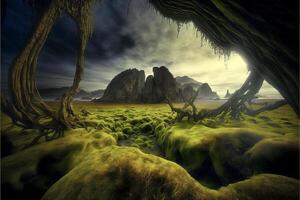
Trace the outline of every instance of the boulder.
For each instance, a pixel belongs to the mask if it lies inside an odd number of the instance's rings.
[[[128,69],[128,70],[122,72],[113,78],[112,80],[107,87],[100,101],[109,102],[139,102],[141,97],[142,90],[144,87],[145,74],[143,70],[132,69]]]

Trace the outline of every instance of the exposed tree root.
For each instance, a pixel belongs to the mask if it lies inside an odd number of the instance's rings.
[[[248,114],[253,116],[265,111],[275,109],[288,103],[285,100],[279,101],[273,104],[269,104],[257,110],[252,110],[247,107],[247,103],[253,99],[260,89],[264,80],[259,74],[254,71],[252,71],[247,79],[240,89],[235,92],[224,104],[219,107],[215,109],[210,110],[206,109],[203,109],[198,112],[196,107],[194,103],[195,100],[198,95],[199,89],[191,99],[187,100],[183,98],[185,102],[184,108],[175,108],[168,98],[167,102],[173,112],[178,113],[176,118],[179,122],[185,117],[196,122],[202,120],[206,118],[215,117],[219,116],[222,117],[228,114],[234,119],[240,119],[242,113]],[[188,109],[189,105],[193,109],[191,110]]]
[[[244,111],[247,115],[254,116],[255,116],[261,113],[266,111],[270,111],[278,108],[282,106],[287,105],[287,101],[285,100],[281,100],[277,101],[273,103],[267,104],[264,106],[256,110],[253,110],[249,108],[246,105]]]

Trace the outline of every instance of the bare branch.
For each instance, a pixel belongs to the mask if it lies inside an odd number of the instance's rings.
[[[245,114],[249,114],[247,115],[253,116],[257,115],[265,111],[268,111],[276,109],[287,104],[287,101],[285,100],[279,100],[279,101],[272,103],[266,105],[256,110],[253,110],[249,108],[246,105],[245,108]]]

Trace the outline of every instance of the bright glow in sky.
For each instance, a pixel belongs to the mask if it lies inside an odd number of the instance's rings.
[[[131,0],[129,13],[127,9],[129,0],[102,0],[95,8],[94,32],[91,40],[88,44],[86,55],[84,78],[79,87],[88,91],[106,88],[107,84],[120,72],[130,68],[143,69],[147,75],[152,74],[152,68],[156,66],[166,66],[174,76],[188,76],[200,82],[207,82],[222,98],[228,89],[232,93],[242,85],[248,75],[247,62],[234,51],[229,59],[225,64],[223,57],[216,56],[210,46],[204,42],[201,46],[201,38],[191,23],[183,25],[179,33],[177,24],[163,17],[152,9],[145,0]],[[51,32],[38,60],[38,87],[63,87],[71,85],[75,71],[77,48],[77,39],[76,24],[69,18],[65,17],[59,19]],[[12,62],[14,57],[18,54],[26,40],[24,33],[29,32],[32,25],[33,17],[27,15],[33,12],[30,7],[26,7],[18,0],[10,0],[6,24],[3,34],[4,44],[2,66],[2,85],[6,84],[9,66]],[[281,96],[270,85],[264,84],[260,93],[266,98],[276,98]]]
[[[117,74],[121,71],[130,68],[143,69],[147,75],[152,74],[152,67],[164,65],[169,68],[174,77],[186,75],[200,82],[207,82],[221,97],[225,95],[228,88],[231,93],[240,87],[246,79],[248,74],[247,64],[240,55],[234,52],[230,56],[229,60],[225,63],[223,56],[216,55],[211,47],[205,41],[202,44],[200,34],[195,29],[192,23],[186,24],[181,28],[179,34],[177,24],[165,19],[151,9],[144,9],[142,1],[133,1],[131,8],[136,11],[134,8],[140,8],[141,12],[130,12],[124,16],[128,23],[122,32],[128,33],[134,38],[135,46],[127,50],[121,55],[107,62],[100,64],[92,70],[87,72],[87,77],[103,77],[102,82],[98,82],[98,88],[105,88],[106,84]],[[265,83],[261,92],[264,97],[275,98],[279,97],[279,93],[269,85]],[[81,85],[84,87],[94,88],[95,81],[85,82]],[[102,68],[99,73],[96,68]],[[107,64],[107,68],[102,66]]]

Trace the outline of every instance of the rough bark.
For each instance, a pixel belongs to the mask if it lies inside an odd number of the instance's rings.
[[[76,116],[72,104],[73,98],[79,91],[79,84],[81,80],[83,75],[84,63],[84,55],[87,43],[91,33],[91,18],[90,14],[91,4],[85,7],[80,7],[77,13],[71,10],[70,13],[74,18],[76,20],[78,29],[80,36],[79,49],[75,75],[72,86],[69,89],[62,97],[60,104],[60,107],[58,111],[58,117],[61,122],[68,128],[72,128],[80,126],[80,120]]]
[[[51,2],[44,5],[44,9],[40,19],[38,20],[33,32],[26,45],[12,65],[10,71],[10,78],[11,104],[2,95],[2,110],[10,116],[17,123],[27,127],[36,128],[41,129],[41,135],[46,137],[46,139],[54,138],[63,134],[63,130],[67,128],[73,128],[81,125],[73,110],[72,105],[73,96],[77,94],[80,82],[82,78],[84,65],[84,54],[87,42],[91,33],[91,11],[94,0],[52,0]],[[65,93],[61,99],[60,109],[56,112],[51,109],[42,99],[38,91],[35,77],[36,75],[37,60],[41,50],[47,39],[48,35],[57,19],[62,13],[66,13],[73,18],[77,24],[79,33],[80,33],[78,50],[79,49],[75,75],[73,83],[69,90]],[[41,122],[41,118],[49,118],[48,123]],[[36,138],[38,140],[40,136]]]
[[[57,18],[60,14],[60,12],[57,8],[55,3],[52,3],[37,24],[33,33],[27,44],[23,50],[17,58],[12,66],[10,80],[11,98],[13,106],[20,116],[19,120],[23,123],[34,126],[38,123],[38,118],[45,113],[48,115],[53,116],[53,111],[43,103],[43,101],[38,94],[38,91],[36,87],[35,76],[36,67],[37,63],[37,59],[50,31],[52,28]]]
[[[219,108],[205,112],[198,116],[197,115],[198,120],[202,118],[216,116],[222,113],[224,114],[229,112],[233,119],[239,119],[240,115],[243,111],[246,102],[253,98],[254,95],[257,94],[260,89],[262,85],[264,80],[260,75],[260,74],[254,71],[252,71],[245,82],[240,89],[235,92],[228,100],[228,101],[219,107]]]

